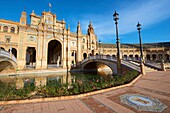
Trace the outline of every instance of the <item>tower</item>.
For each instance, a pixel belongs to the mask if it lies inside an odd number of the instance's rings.
[[[23,11],[20,18],[20,25],[25,26],[27,25],[27,13],[24,11]]]
[[[90,24],[89,23],[87,32],[88,46],[88,50],[90,50],[90,52],[93,56],[95,54],[95,50],[97,50],[97,36],[95,34],[94,29],[91,21]]]

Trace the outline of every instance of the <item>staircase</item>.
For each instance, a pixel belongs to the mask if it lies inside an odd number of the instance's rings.
[[[144,68],[146,73],[149,72],[158,71],[145,65]],[[134,64],[139,66],[141,64],[139,63],[132,61],[128,61]]]

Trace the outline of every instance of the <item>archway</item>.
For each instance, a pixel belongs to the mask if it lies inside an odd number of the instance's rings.
[[[0,47],[0,49],[5,50],[3,47]]]
[[[156,54],[153,54],[152,56],[152,60],[156,60]]]
[[[92,56],[94,56],[94,50],[92,50]]]
[[[150,60],[150,55],[148,53],[146,56],[147,61],[148,60]]]
[[[160,62],[163,58],[162,54],[158,54],[158,59]]]
[[[169,61],[170,59],[168,54],[165,54],[165,61]]]
[[[35,68],[36,58],[36,51],[35,47],[27,47],[26,54],[26,68]]]
[[[135,55],[135,60],[138,60],[139,58],[139,56],[137,55]]]
[[[17,59],[17,50],[14,48],[12,48],[12,53]]]
[[[113,53],[112,58],[116,58],[116,54],[115,56]]]
[[[107,53],[106,58],[110,58],[110,55],[108,54]]]
[[[129,55],[130,60],[134,59],[133,58],[133,55]]]
[[[47,60],[48,58],[47,62],[48,66],[49,66],[52,67],[50,66],[54,67],[59,66],[61,63],[62,49],[61,43],[59,41],[55,40],[51,40],[48,44],[48,55]]]
[[[83,58],[86,59],[87,58],[87,54],[85,53],[83,53]]]
[[[124,55],[124,60],[127,60],[127,55]]]

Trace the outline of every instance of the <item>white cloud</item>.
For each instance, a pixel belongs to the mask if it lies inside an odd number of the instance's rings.
[[[142,24],[142,27],[146,29],[148,27],[156,23],[158,23],[168,18],[170,18],[170,12],[169,8],[170,0],[147,0],[143,1],[138,1],[131,3],[127,4],[127,8],[117,9],[119,14],[119,25],[118,23],[119,30],[119,34],[121,35],[129,33],[136,31],[136,25],[138,21]],[[83,15],[81,21],[82,30],[85,32],[87,31],[87,26],[89,23],[89,18],[87,17],[91,17],[91,22],[92,20],[93,24],[96,34],[100,37],[113,35],[115,34],[115,27],[113,17],[113,12],[111,11],[107,11],[107,13],[99,15],[93,14],[91,14]]]

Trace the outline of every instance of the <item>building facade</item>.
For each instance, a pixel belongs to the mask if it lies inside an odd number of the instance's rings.
[[[85,58],[89,55],[94,55],[97,51],[97,36],[95,35],[93,27],[91,21],[90,23],[87,30],[87,34],[82,34],[80,22],[78,22],[77,29],[77,33],[71,32],[69,26],[66,30],[66,23],[64,20],[58,21],[56,15],[51,13],[52,12],[42,12],[41,16],[36,15],[33,10],[30,16],[31,21],[28,25],[27,18],[27,14],[25,11],[21,13],[20,22],[16,22],[5,20],[0,19],[0,45],[1,49],[5,49],[7,51],[12,51],[12,52],[17,59],[17,61],[18,69],[22,69],[32,67],[38,69],[45,69],[49,67],[59,67],[66,68],[66,66],[71,67],[71,66],[79,63]]]
[[[42,12],[41,16],[36,15],[33,10],[30,16],[30,24],[28,24],[27,19],[27,12],[23,11],[20,18],[20,22],[16,22],[0,19],[0,48],[10,52],[11,51],[13,55],[17,58],[17,63],[18,69],[30,68],[43,69],[52,67],[71,68],[71,66],[78,65],[81,61],[89,56],[96,55],[106,55],[116,57],[117,50],[115,44],[99,44],[91,22],[88,24],[87,34],[82,34],[80,22],[78,22],[77,29],[76,33],[70,31],[70,27],[66,28],[66,22],[63,20],[57,20],[57,16],[50,12]],[[160,44],[143,44],[144,52],[144,58],[150,60],[158,60],[165,59],[165,61],[170,61],[170,43],[167,42],[167,44],[164,43]],[[140,55],[139,45],[133,44],[121,44],[121,53],[122,59],[127,59],[129,58],[134,59],[138,59]]]

